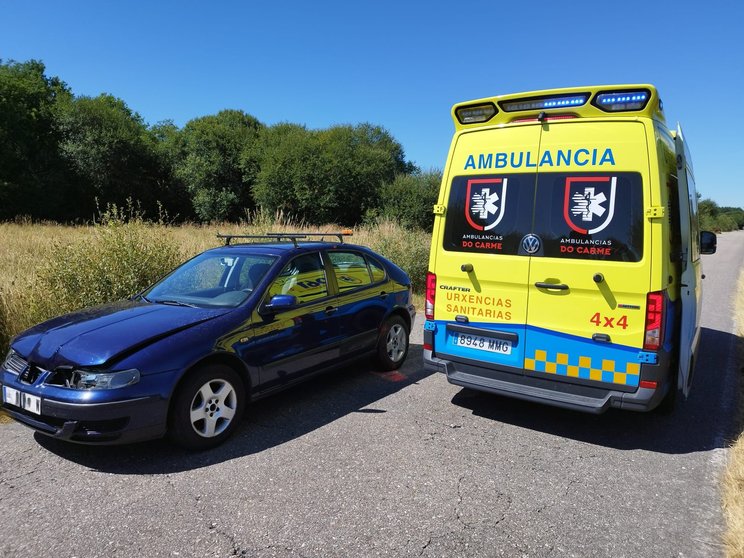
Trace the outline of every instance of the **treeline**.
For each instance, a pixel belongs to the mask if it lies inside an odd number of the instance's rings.
[[[698,202],[698,212],[701,230],[707,230],[716,232],[738,230],[744,228],[744,209],[736,207],[720,207],[713,201],[709,199],[703,199]]]
[[[194,119],[181,128],[168,121],[149,125],[122,100],[104,93],[96,97],[76,96],[60,78],[47,76],[42,61],[0,62],[0,221],[20,216],[66,222],[89,221],[100,207],[136,200],[146,215],[156,216],[164,209],[171,219],[206,221],[243,219],[258,211],[309,224],[336,223],[348,226],[385,217],[405,225],[429,229],[441,175],[438,171],[423,172],[405,159],[404,149],[384,128],[370,124],[336,126],[322,130],[310,130],[299,124],[266,125],[241,110],[227,110]]]

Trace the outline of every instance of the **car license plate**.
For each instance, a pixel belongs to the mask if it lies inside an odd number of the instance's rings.
[[[512,345],[511,341],[491,338],[477,335],[458,333],[454,333],[452,338],[454,346],[467,347],[492,352],[509,355],[512,351]]]
[[[5,403],[16,406],[33,413],[39,415],[41,414],[41,398],[6,386],[4,386],[3,399]]]

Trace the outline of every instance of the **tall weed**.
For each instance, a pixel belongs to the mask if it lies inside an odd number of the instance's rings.
[[[142,290],[166,274],[183,260],[179,246],[166,232],[164,224],[147,224],[139,214],[127,215],[112,205],[103,214],[99,223],[91,227],[89,234],[66,245],[58,242],[54,247],[53,257],[47,259],[37,273],[37,280],[34,286],[37,296],[33,297],[31,311],[38,320],[83,307],[126,298]]]
[[[417,229],[412,230],[406,229],[396,223],[389,221],[379,223],[375,226],[362,228],[359,235],[360,241],[395,263],[410,275],[414,292],[420,293],[425,290],[431,238],[431,234]]]

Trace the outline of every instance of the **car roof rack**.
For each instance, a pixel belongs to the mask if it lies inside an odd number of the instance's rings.
[[[225,235],[217,233],[217,238],[224,240],[225,246],[230,246],[233,239],[250,239],[255,240],[260,239],[264,240],[269,239],[276,242],[279,242],[287,240],[292,242],[295,247],[299,247],[298,241],[311,237],[318,237],[322,239],[323,237],[330,236],[338,238],[339,242],[344,243],[344,236],[352,236],[353,232],[349,229],[337,232],[313,233],[267,233],[263,235]]]

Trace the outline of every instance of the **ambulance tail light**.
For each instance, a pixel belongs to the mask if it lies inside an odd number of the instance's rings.
[[[462,106],[455,109],[455,114],[458,120],[462,124],[470,124],[487,122],[489,120],[498,112],[494,104],[489,102],[484,104]]]
[[[666,299],[664,291],[657,292],[652,292],[647,294],[646,317],[645,333],[644,342],[644,350],[655,351],[661,347],[664,312]]]
[[[433,320],[434,318],[434,309],[436,293],[436,274],[427,271],[426,282],[425,305],[425,315],[426,319]]]
[[[650,99],[651,95],[648,90],[633,90],[635,91],[603,92],[598,93],[594,99],[592,104],[601,110],[607,112],[616,112],[639,111],[644,109]]]

